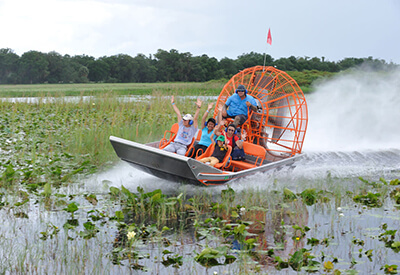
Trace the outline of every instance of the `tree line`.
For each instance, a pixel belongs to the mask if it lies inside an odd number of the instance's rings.
[[[166,82],[203,82],[218,79],[228,79],[242,69],[264,64],[264,57],[266,66],[274,66],[283,71],[298,71],[313,70],[331,72],[338,72],[353,67],[365,64],[375,69],[385,69],[398,68],[399,65],[370,57],[366,58],[346,58],[337,62],[331,61],[326,61],[324,57],[320,58],[298,57],[291,56],[287,58],[281,58],[274,60],[271,56],[253,52],[243,54],[234,59],[225,57],[220,60],[206,55],[194,56],[189,52],[181,53],[174,49],[167,51],[160,49],[153,55],[138,54],[134,57],[124,54],[96,58],[86,55],[62,55],[54,51],[47,53],[32,50],[24,53],[20,56],[16,54],[10,48],[1,48],[0,53],[0,84],[27,84],[50,83],[81,83],[94,82],[117,83],[143,83]]]

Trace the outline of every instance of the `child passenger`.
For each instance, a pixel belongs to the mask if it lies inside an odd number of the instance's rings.
[[[199,160],[200,162],[205,163],[209,162],[210,167],[211,166],[215,166],[217,163],[222,162],[228,150],[228,148],[225,144],[225,138],[223,135],[219,135],[217,139],[217,143],[211,156],[210,157],[206,157]],[[211,138],[213,144],[215,143],[213,139]]]

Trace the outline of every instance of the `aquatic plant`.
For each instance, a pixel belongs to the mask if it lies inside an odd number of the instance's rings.
[[[376,193],[368,192],[367,194],[363,194],[357,195],[353,197],[354,202],[362,203],[363,204],[372,207],[381,207],[382,205],[382,203],[380,199],[381,195],[380,193]]]

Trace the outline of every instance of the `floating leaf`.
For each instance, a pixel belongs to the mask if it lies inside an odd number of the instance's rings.
[[[110,193],[115,196],[118,196],[120,194],[120,190],[118,188],[114,187],[110,187]]]
[[[392,185],[400,185],[400,180],[398,179],[394,179],[392,180],[391,180],[389,184]]]
[[[124,215],[122,211],[116,211],[115,214],[115,216],[110,219],[114,220],[123,221],[124,217]]]
[[[382,203],[380,199],[381,195],[380,193],[375,193],[369,192],[365,195],[357,195],[353,197],[353,201],[359,203],[372,207],[381,207],[382,205]]]
[[[163,258],[162,264],[167,267],[171,265],[176,268],[178,268],[183,265],[183,256],[177,255],[173,256],[173,257],[168,255],[166,260]]]
[[[64,225],[64,228],[68,229],[69,228],[73,228],[79,225],[79,221],[76,219],[69,219],[69,221],[68,219]]]
[[[289,189],[288,188],[284,188],[283,193],[285,201],[286,200],[292,201],[296,199],[297,197],[295,193]]]
[[[76,212],[78,209],[78,207],[76,203],[75,202],[71,202],[73,203],[68,204],[67,208],[62,209],[66,211],[68,211],[66,212],[72,213]]]

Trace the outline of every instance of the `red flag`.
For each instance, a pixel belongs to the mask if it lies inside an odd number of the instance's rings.
[[[267,43],[271,45],[272,45],[272,38],[270,29],[269,28],[267,39]]]

